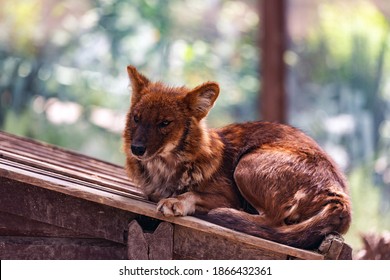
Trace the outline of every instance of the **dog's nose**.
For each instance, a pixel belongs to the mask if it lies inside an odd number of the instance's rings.
[[[146,150],[146,147],[142,145],[131,145],[131,150],[134,155],[139,156],[143,156]]]

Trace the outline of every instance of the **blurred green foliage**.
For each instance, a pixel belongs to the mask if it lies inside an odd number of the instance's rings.
[[[359,243],[359,232],[390,230],[390,224],[390,97],[389,93],[390,87],[390,53],[389,49],[390,37],[390,29],[389,20],[373,1],[363,1],[355,0],[352,6],[349,1],[321,1],[316,5],[317,23],[308,28],[305,36],[294,40],[288,56],[290,80],[289,84],[290,104],[290,122],[309,132],[336,160],[348,174],[354,212],[352,227],[347,239],[356,247]],[[384,4],[388,9],[390,4]]]
[[[372,170],[366,167],[361,167],[354,170],[349,177],[349,182],[351,187],[350,191],[352,199],[353,211],[353,222],[349,231],[346,237],[349,243],[356,248],[361,247],[361,242],[360,235],[365,232],[380,232],[390,229],[390,217],[387,211],[383,211],[381,208],[382,190],[373,184],[371,177]]]

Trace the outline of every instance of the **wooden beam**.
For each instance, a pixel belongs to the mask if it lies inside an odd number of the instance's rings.
[[[344,240],[342,236],[337,233],[333,233],[326,236],[326,237],[323,241],[318,249],[319,252],[324,255],[325,259],[330,260],[338,259],[342,259],[351,260],[352,258],[352,248],[348,245],[344,243]]]
[[[0,260],[7,260],[77,260],[124,260],[127,256],[127,250],[126,245],[100,239],[70,238],[42,237],[31,237],[9,236],[0,236]]]
[[[285,71],[284,54],[286,46],[285,10],[285,0],[261,0],[261,15],[262,25],[260,29],[261,35],[261,48],[262,52],[261,59],[261,63],[262,85],[260,99],[260,110],[263,120],[274,122],[287,123],[285,84]]]
[[[165,222],[160,223],[156,230],[153,232],[145,232],[135,219],[129,224],[128,237],[128,259],[133,260],[173,260],[173,224]]]
[[[0,212],[8,213],[12,215],[23,217],[29,220],[61,228],[75,232],[80,235],[88,235],[92,237],[110,240],[119,243],[125,243],[124,235],[128,228],[128,224],[136,215],[133,213],[102,204],[98,201],[94,202],[67,195],[36,186],[6,178],[0,178]],[[48,228],[39,225],[27,229],[28,223],[25,224],[15,227],[14,230],[19,230],[23,227],[26,232],[36,231],[44,233]],[[58,232],[54,228],[53,232]],[[0,170],[2,168],[0,163]]]
[[[247,244],[237,241],[225,238],[203,231],[199,231],[185,226],[181,226],[176,224],[174,230],[174,259],[210,259],[219,260],[223,259],[250,260],[264,260],[268,259],[273,260],[285,260],[289,258],[288,252],[282,253],[262,248],[251,244]]]
[[[83,233],[78,232],[73,230],[60,227],[46,223],[34,220],[32,220],[27,217],[20,216],[0,211],[0,236],[40,237],[61,237],[84,238],[93,238],[93,236]]]

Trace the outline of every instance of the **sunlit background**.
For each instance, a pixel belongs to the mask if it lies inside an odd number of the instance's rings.
[[[124,157],[121,147],[121,133],[130,99],[129,83],[125,66],[132,63],[153,80],[162,80],[172,85],[195,86],[207,80],[219,81],[222,92],[208,119],[209,126],[214,127],[233,122],[261,119],[257,101],[261,90],[259,1],[251,0],[175,0],[169,1],[147,0],[64,0],[1,0],[0,5],[0,130],[41,140],[111,162],[123,164]],[[318,141],[332,156],[347,174],[353,200],[354,220],[346,241],[356,248],[360,247],[360,234],[372,231],[381,232],[390,228],[390,2],[385,0],[339,0],[335,1],[288,0],[287,8],[288,49],[284,55],[287,68],[288,122],[302,129]]]

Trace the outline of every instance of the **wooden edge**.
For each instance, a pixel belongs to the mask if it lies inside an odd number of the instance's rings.
[[[67,154],[78,157],[83,159],[96,161],[108,166],[118,167],[118,165],[110,162],[99,159],[92,158],[86,155],[82,154],[79,153],[68,148],[65,148],[54,145],[40,140],[29,138],[25,136],[20,136],[3,131],[0,131],[0,143],[4,141],[7,142],[11,141],[13,142],[17,141],[17,142],[25,144],[28,143],[38,147],[49,150],[54,153],[58,152]]]
[[[81,191],[77,184],[71,183],[44,175],[40,175],[39,178],[32,172],[0,163],[0,176],[26,183],[36,185],[51,190],[69,195],[79,197],[91,201],[139,214],[180,225],[200,231],[214,234],[227,239],[232,240],[254,246],[262,249],[271,250],[276,252],[303,259],[311,259],[316,260],[324,259],[324,256],[315,252],[295,248],[235,231],[189,216],[185,217],[166,217],[156,211],[156,207],[154,203],[147,201],[137,200],[124,197],[113,193],[85,187]]]
[[[174,225],[170,223],[166,222],[161,222],[153,233],[145,233],[145,236],[148,243],[149,249],[149,259],[154,260],[173,260],[173,245]]]
[[[344,239],[340,234],[336,233],[332,233],[332,234],[327,235],[323,241],[318,249],[319,252],[323,255],[325,259],[329,260],[346,259],[352,259],[352,250],[350,246],[344,243]]]
[[[25,165],[30,168],[34,168],[42,172],[52,172],[59,175],[68,176],[76,180],[82,180],[87,183],[99,183],[103,186],[108,186],[116,190],[123,191],[124,188],[130,189],[140,197],[144,196],[142,192],[135,186],[133,182],[129,180],[125,181],[121,178],[110,178],[106,175],[102,176],[96,172],[102,172],[103,170],[88,171],[88,169],[81,168],[68,166],[63,163],[57,163],[57,164],[52,161],[43,161],[37,158],[25,158],[26,155],[14,154],[9,151],[5,151],[0,149],[0,152],[2,159],[16,164],[12,165]],[[111,172],[115,172],[119,173],[116,169]]]
[[[68,174],[59,173],[54,170],[46,170],[23,163],[19,163],[8,159],[1,158],[1,153],[0,155],[0,165],[4,166],[4,171],[14,169],[18,170],[11,179],[20,181],[18,177],[20,176],[22,170],[28,172],[34,176],[29,179],[31,183],[36,181],[41,184],[39,186],[44,187],[42,184],[44,184],[51,179],[51,181],[62,182],[62,185],[68,186],[71,185],[77,186],[80,190],[80,194],[84,189],[97,189],[103,191],[107,193],[114,193],[122,196],[129,197],[135,199],[141,200],[145,200],[145,197],[142,193],[140,189],[136,189],[130,185],[127,186],[127,188],[123,187],[120,188],[112,187],[103,182],[96,181],[94,182],[89,181],[87,178],[80,178],[72,176],[72,174],[66,175]]]
[[[133,260],[145,260],[149,259],[148,252],[148,244],[141,227],[136,220],[133,220],[133,221],[129,223],[128,232],[127,251],[127,255],[128,259]]]
[[[343,247],[338,258],[340,260],[352,260],[352,247],[345,243],[344,242]]]
[[[126,260],[126,247],[113,242],[104,240],[91,238],[57,237],[35,237],[26,236],[22,237],[18,236],[0,236],[0,260],[25,260],[29,261],[36,260],[116,260]]]

